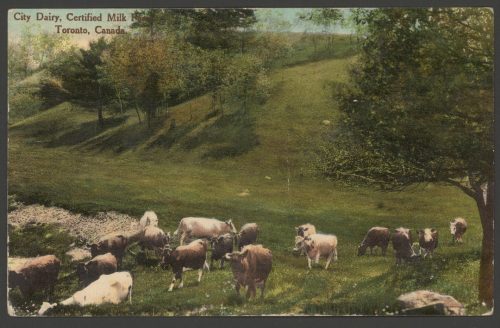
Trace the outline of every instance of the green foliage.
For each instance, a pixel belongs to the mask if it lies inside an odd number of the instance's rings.
[[[352,71],[352,86],[344,91],[339,100],[343,112],[342,131],[331,138],[333,143],[328,152],[325,171],[330,177],[344,181],[380,183],[388,187],[406,186],[416,182],[433,181],[446,181],[472,175],[480,183],[485,182],[492,173],[493,150],[492,127],[492,37],[491,12],[487,10],[438,9],[434,10],[422,9],[379,9],[365,12],[359,20],[367,25],[368,36],[364,42],[360,66]],[[468,44],[477,42],[477,48]]]

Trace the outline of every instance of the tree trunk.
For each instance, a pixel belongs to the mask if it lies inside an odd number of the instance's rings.
[[[98,124],[100,128],[103,128],[104,124],[104,122],[102,110],[102,105],[101,96],[102,98],[101,92],[101,88],[99,84],[98,86],[98,103],[97,110],[98,120]]]
[[[493,180],[490,180],[485,190],[478,192],[475,199],[477,204],[480,216],[483,233],[479,278],[479,300],[484,303],[489,307],[493,306],[494,264],[493,266],[494,257],[494,184]]]
[[[135,104],[135,108],[138,118],[140,124],[142,123],[141,120],[141,119],[138,106],[137,101],[136,99]]]

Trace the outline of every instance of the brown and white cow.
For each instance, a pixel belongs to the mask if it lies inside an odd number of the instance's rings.
[[[306,237],[310,235],[316,234],[316,230],[315,226],[309,223],[308,223],[295,227],[296,233],[297,231],[297,236]]]
[[[203,272],[203,268],[206,267],[209,271],[208,263],[206,262],[208,245],[207,240],[197,239],[186,245],[180,245],[173,251],[168,244],[164,249],[161,264],[161,268],[166,269],[170,266],[172,267],[172,271],[174,275],[168,291],[172,291],[175,283],[177,279],[181,279],[178,288],[183,288],[183,282],[182,273],[184,268],[191,269],[198,269],[198,281],[200,283]]]
[[[436,229],[432,228],[426,228],[422,230],[418,230],[419,243],[420,249],[420,256],[423,252],[423,254],[424,259],[428,254],[431,259],[435,248],[437,248],[438,244],[438,232]]]
[[[453,236],[454,241],[462,243],[463,241],[462,237],[465,232],[466,232],[467,228],[467,223],[464,218],[459,217],[454,219],[454,220],[450,222],[450,231]]]
[[[110,252],[112,254],[116,257],[118,266],[119,268],[121,265],[123,256],[125,251],[128,244],[128,238],[121,234],[112,234],[103,237],[96,243],[90,245],[90,248],[92,257]]]

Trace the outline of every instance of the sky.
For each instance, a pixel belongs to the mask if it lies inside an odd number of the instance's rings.
[[[137,9],[90,9],[13,9],[9,10],[8,19],[8,30],[9,40],[13,41],[19,38],[23,30],[28,29],[34,32],[41,31],[57,34],[57,25],[60,26],[59,30],[61,34],[63,28],[83,29],[87,29],[87,33],[81,34],[68,34],[73,42],[79,46],[84,47],[88,45],[89,40],[96,39],[101,35],[95,32],[95,26],[101,26],[104,28],[116,28],[119,26],[127,32],[131,19],[131,15]],[[320,32],[321,29],[312,25],[297,20],[297,14],[305,9],[299,8],[281,8],[277,9],[256,9],[256,15],[258,20],[262,22],[261,28],[265,30],[270,30],[278,28],[264,23],[280,21],[278,29],[282,31],[299,32],[309,31],[310,32]],[[72,17],[78,17],[82,15],[90,15],[97,16],[102,13],[102,21],[74,21]],[[107,21],[108,14],[118,14],[122,13],[126,16],[126,21],[122,22]],[[350,30],[340,26],[333,26],[331,32],[345,34],[350,33]]]

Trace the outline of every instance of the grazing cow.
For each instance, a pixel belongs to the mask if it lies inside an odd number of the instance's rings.
[[[146,211],[139,221],[140,228],[143,229],[147,226],[152,226],[157,227],[158,225],[158,218],[155,212],[151,211]]]
[[[108,275],[104,274],[99,277],[99,279],[93,282],[83,289],[75,293],[67,299],[59,303],[48,304],[44,302],[38,313],[39,315],[43,315],[48,310],[59,305],[61,306],[76,305],[83,307],[89,305],[99,305],[107,303],[118,304],[122,302],[128,298],[131,305],[132,287],[133,281],[130,273],[125,271],[122,272],[116,272]]]
[[[233,238],[232,234],[228,233],[211,239],[211,245],[212,249],[211,258],[210,268],[213,268],[213,260],[220,260],[220,267],[222,270],[225,258],[225,254],[233,252]]]
[[[36,291],[43,290],[51,296],[58,277],[61,263],[57,257],[53,255],[47,255],[41,256],[29,260],[19,268],[8,271],[8,279],[9,287],[12,288],[19,287],[23,297],[30,297]]]
[[[91,255],[93,257],[110,252],[116,257],[119,268],[121,266],[122,262],[123,255],[128,244],[128,238],[120,233],[116,235],[112,235],[106,236],[102,238],[96,243],[90,245]]]
[[[257,236],[259,232],[259,228],[257,224],[255,223],[248,223],[244,225],[243,225],[239,232],[237,236],[238,244],[238,249],[241,250],[244,246],[255,243],[257,239]]]
[[[316,234],[316,229],[314,225],[307,223],[294,228],[296,231],[298,236],[305,237],[309,236],[310,235]]]
[[[396,260],[396,264],[400,264],[404,261],[412,260],[417,256],[411,246],[411,235],[409,229],[403,228],[397,228],[391,237],[392,243],[395,253]]]
[[[363,240],[358,248],[358,256],[364,255],[368,246],[370,249],[370,254],[373,254],[373,248],[377,246],[381,248],[383,257],[384,255],[385,257],[387,248],[389,243],[390,237],[390,232],[388,228],[382,227],[372,227],[365,236]]]
[[[461,243],[463,242],[462,237],[465,232],[466,232],[467,228],[467,223],[464,218],[459,217],[454,219],[454,220],[450,222],[450,231],[453,236],[453,240]]]
[[[200,283],[203,272],[203,268],[205,267],[209,270],[208,264],[206,261],[206,257],[208,245],[206,241],[198,238],[187,245],[180,245],[173,252],[169,245],[167,245],[164,250],[161,265],[163,269],[167,269],[169,265],[172,267],[172,271],[174,275],[168,291],[172,291],[175,283],[177,279],[181,279],[178,288],[183,288],[183,280],[182,276],[183,268],[194,269],[198,269],[198,281]]]
[[[318,265],[320,257],[327,258],[325,269],[327,269],[332,259],[337,262],[337,237],[334,235],[317,234],[313,234],[306,237],[296,236],[295,239],[295,245],[294,252],[301,251],[305,253],[308,260],[308,268],[311,269],[312,267],[312,259]]]
[[[117,260],[115,256],[110,253],[105,254],[96,256],[89,261],[82,263],[78,263],[76,270],[80,282],[84,284],[85,286],[92,282],[96,280],[103,274],[109,274],[113,273],[117,271]]]
[[[234,279],[236,292],[240,295],[240,287],[247,288],[246,298],[256,297],[256,286],[261,289],[261,298],[263,298],[266,281],[272,268],[272,254],[270,250],[260,245],[247,245],[239,252],[237,252],[226,254],[226,259],[230,261]]]
[[[232,233],[236,235],[237,231],[231,220],[226,221],[222,221],[212,218],[188,217],[181,219],[178,229],[174,232],[174,236],[180,235],[180,245],[183,245],[186,239],[191,237],[196,238],[205,238],[210,239],[221,235],[227,233]]]
[[[161,256],[163,248],[170,242],[170,233],[165,234],[163,230],[157,227],[153,226],[146,226],[139,236],[139,240],[138,241],[141,248],[143,252],[147,249],[154,250],[157,256]]]
[[[432,259],[432,255],[435,248],[437,248],[438,244],[438,231],[435,229],[431,229],[427,228],[422,230],[418,230],[419,243],[420,249],[420,253],[421,255],[423,249],[424,254],[423,255],[424,259],[428,254]]]

